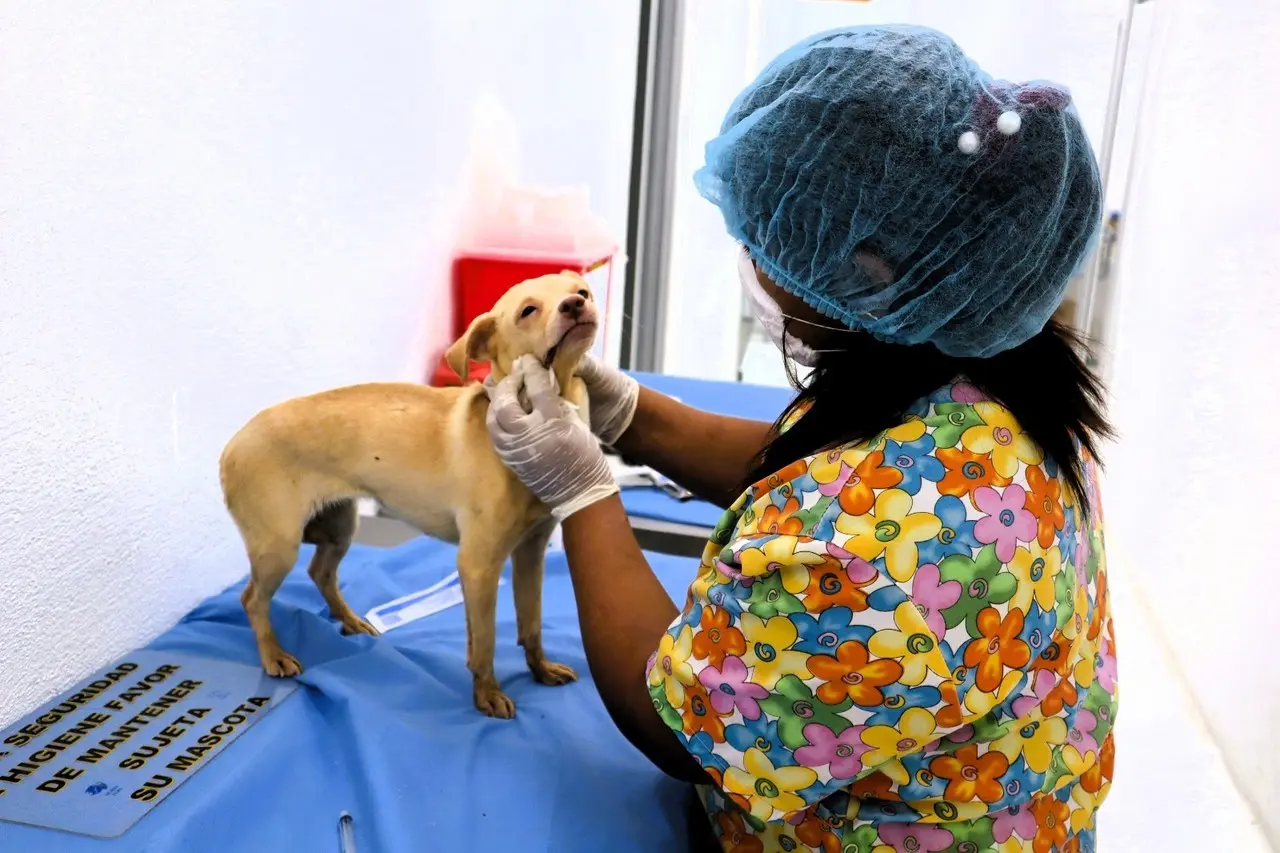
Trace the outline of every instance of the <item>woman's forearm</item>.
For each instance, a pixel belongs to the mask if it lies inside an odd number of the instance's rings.
[[[692,782],[709,782],[703,770],[655,711],[646,685],[646,663],[679,611],[648,564],[633,535],[620,498],[614,496],[591,505],[567,518],[563,524],[564,544],[572,578],[584,648],[595,685],[612,719],[625,737],[663,771],[676,778]]]
[[[772,424],[709,413],[684,404],[670,397],[641,386],[635,414],[629,427],[616,443],[616,449],[627,458],[656,470],[702,498],[724,508],[732,503],[757,456],[768,440]]]

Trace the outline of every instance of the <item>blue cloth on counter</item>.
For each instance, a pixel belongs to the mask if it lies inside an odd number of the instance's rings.
[[[683,403],[712,412],[772,423],[785,408],[795,394],[792,389],[753,385],[744,383],[712,381],[638,372],[633,372],[633,376],[642,384],[662,393],[679,398]],[[624,506],[630,516],[675,523],[712,527],[720,520],[723,510],[709,503],[695,499],[680,502],[656,488],[636,488],[625,489],[622,494]]]
[[[687,788],[661,775],[616,731],[590,681],[578,628],[575,603],[563,553],[548,553],[544,593],[544,643],[550,658],[574,666],[582,680],[560,688],[534,683],[518,646],[510,581],[499,588],[496,670],[504,689],[518,705],[514,721],[488,719],[473,708],[462,605],[398,628],[380,638],[341,636],[304,569],[313,549],[304,546],[299,563],[273,601],[272,619],[281,641],[305,666],[300,689],[120,838],[104,840],[0,822],[0,851],[15,853],[237,853],[241,851],[338,851],[337,820],[343,809],[353,814],[359,853],[417,853],[424,850],[507,851],[686,851]],[[358,613],[428,586],[455,570],[455,548],[421,537],[393,549],[354,546],[339,570],[345,597]],[[150,647],[257,665],[256,648],[239,600],[244,581],[205,601]],[[650,563],[674,599],[681,601],[696,568],[689,558],[649,555]]]

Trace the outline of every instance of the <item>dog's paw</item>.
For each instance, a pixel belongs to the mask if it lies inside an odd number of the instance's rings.
[[[341,630],[344,635],[360,634],[364,634],[375,637],[380,635],[380,632],[364,619],[353,614],[341,621]]]
[[[577,680],[578,676],[572,668],[564,664],[548,661],[544,661],[537,665],[532,667],[532,671],[535,678],[541,684],[552,686],[560,686]]]
[[[263,651],[262,656],[263,667],[268,675],[279,678],[295,677],[301,674],[302,670],[301,665],[297,659],[282,649],[277,649],[270,651]]]
[[[488,687],[481,687],[477,686],[474,695],[475,707],[487,716],[500,719],[512,719],[515,714],[515,703],[496,686]]]

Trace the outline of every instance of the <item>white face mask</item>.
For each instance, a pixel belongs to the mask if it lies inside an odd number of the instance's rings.
[[[751,305],[754,314],[766,333],[784,355],[803,367],[812,368],[816,366],[820,353],[835,350],[816,350],[786,331],[786,321],[790,320],[833,330],[847,332],[851,330],[839,327],[815,324],[784,314],[774,299],[769,296],[759,281],[754,264],[746,250],[739,253],[738,266],[741,283]]]

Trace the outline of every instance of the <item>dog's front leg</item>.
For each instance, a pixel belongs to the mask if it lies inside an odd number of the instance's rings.
[[[548,685],[561,685],[577,680],[577,674],[569,666],[547,660],[542,645],[542,622],[541,611],[545,553],[549,539],[554,529],[554,523],[548,522],[532,529],[516,547],[512,555],[514,592],[519,642],[524,649],[528,667],[538,682]]]
[[[467,664],[473,675],[473,695],[476,708],[488,716],[509,719],[515,715],[515,704],[501,689],[494,672],[495,628],[497,591],[503,566],[509,552],[478,519],[476,523],[461,526],[458,556],[458,571],[464,599],[467,636]]]

